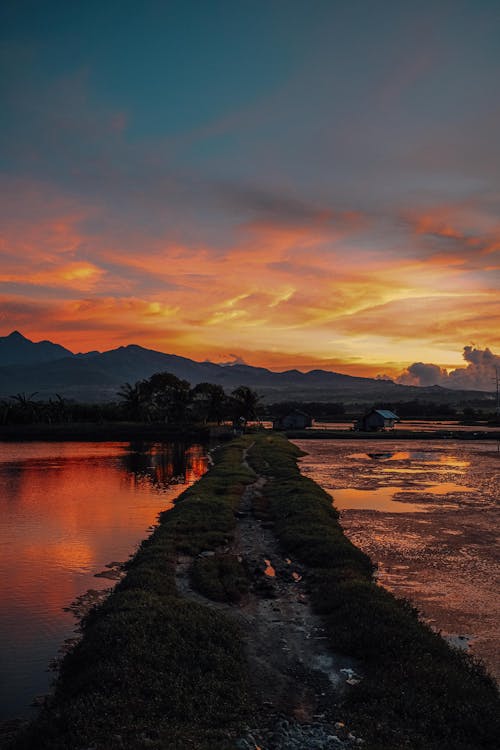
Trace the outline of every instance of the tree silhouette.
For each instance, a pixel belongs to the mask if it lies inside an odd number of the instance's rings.
[[[117,394],[122,404],[123,409],[128,417],[137,421],[148,420],[149,414],[150,398],[150,394],[148,385],[148,381],[138,381],[133,385],[127,382],[121,386]]]
[[[186,381],[178,378],[170,373],[165,372],[153,374],[145,384],[145,388],[149,398],[150,406],[155,417],[164,421],[178,424],[186,421],[189,406],[191,402],[191,393],[190,384]]]
[[[21,417],[23,421],[32,422],[37,422],[39,414],[39,404],[34,399],[38,392],[34,392],[28,395],[24,392],[11,396],[10,398],[17,402]]]
[[[261,400],[260,395],[249,387],[242,385],[232,391],[233,403],[235,411],[234,416],[235,418],[242,417],[246,420],[256,419],[258,414],[258,410]]]
[[[206,382],[202,382],[195,386],[191,392],[192,402],[195,408],[195,416],[205,422],[210,421],[214,421],[220,424],[224,419],[228,410],[228,401],[222,386]]]

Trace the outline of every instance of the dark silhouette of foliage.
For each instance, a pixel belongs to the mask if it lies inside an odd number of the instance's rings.
[[[133,386],[127,382],[121,386],[117,394],[121,402],[125,415],[135,421],[149,421],[149,394],[147,381],[142,381],[137,381]]]
[[[247,386],[242,385],[232,391],[233,406],[234,408],[233,417],[236,418],[242,417],[246,420],[252,420],[258,418],[258,410],[260,405],[261,399],[258,393]]]
[[[229,404],[227,397],[221,385],[204,382],[197,385],[192,389],[191,393],[193,409],[193,415],[197,420],[205,422],[215,422],[220,425],[228,414]]]
[[[188,381],[179,379],[175,375],[165,372],[153,374],[145,383],[145,388],[148,398],[151,411],[154,418],[164,421],[178,424],[186,421],[188,413],[188,409],[191,402],[191,390]]]

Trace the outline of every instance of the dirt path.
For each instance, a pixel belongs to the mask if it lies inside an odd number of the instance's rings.
[[[348,682],[353,686],[358,678],[357,667],[352,661],[331,652],[327,646],[321,621],[312,611],[307,593],[307,572],[292,560],[283,556],[272,530],[272,524],[259,519],[257,508],[266,480],[259,476],[253,484],[247,486],[236,514],[237,526],[233,545],[216,553],[237,555],[243,562],[252,579],[251,592],[239,605],[217,603],[207,599],[191,589],[189,581],[189,569],[193,559],[185,557],[179,558],[176,574],[176,581],[179,592],[186,597],[235,617],[242,628],[247,657],[259,711],[245,737],[239,739],[236,746],[242,750],[274,750],[304,748],[308,750],[359,746],[363,740],[352,736],[344,725],[336,705]]]

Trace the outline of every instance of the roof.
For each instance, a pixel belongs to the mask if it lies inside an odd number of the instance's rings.
[[[385,419],[394,419],[398,421],[399,417],[391,411],[388,410],[376,409],[375,412],[380,415]]]

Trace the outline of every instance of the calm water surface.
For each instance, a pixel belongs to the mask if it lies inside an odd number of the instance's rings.
[[[202,475],[206,469],[206,450],[200,445],[165,444],[133,445],[126,443],[66,443],[20,443],[0,444],[0,719],[26,714],[34,695],[46,693],[52,677],[47,667],[65,639],[73,635],[75,624],[73,614],[62,610],[89,588],[100,589],[113,585],[109,579],[93,577],[110,562],[126,560],[156,521],[159,512],[169,507],[184,488]]]
[[[500,487],[500,455],[495,442],[429,441],[382,441],[368,440],[298,440],[294,441],[307,455],[301,461],[301,471],[312,478],[332,495],[334,504],[341,512],[341,522],[348,536],[378,564],[378,581],[398,595],[411,599],[418,607],[427,621],[457,645],[470,647],[473,653],[484,660],[490,672],[500,681]]]

